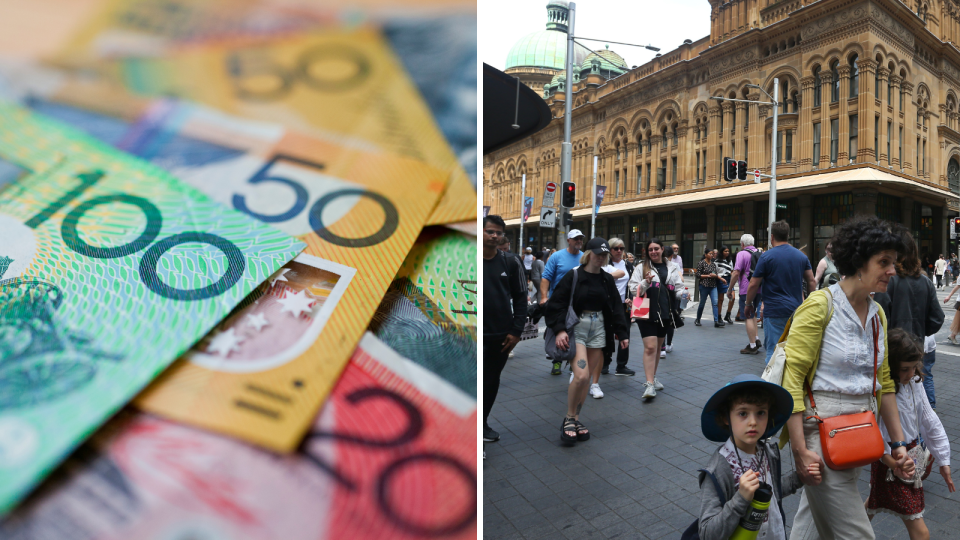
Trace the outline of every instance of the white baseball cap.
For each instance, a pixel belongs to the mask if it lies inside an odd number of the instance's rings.
[[[572,229],[567,235],[567,239],[575,239],[579,237],[585,237],[585,236],[580,230],[576,229]]]

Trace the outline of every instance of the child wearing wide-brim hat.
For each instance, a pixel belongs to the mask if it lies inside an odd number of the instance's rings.
[[[754,375],[745,374],[735,377],[708,400],[701,413],[701,430],[708,440],[723,443],[713,455],[705,468],[700,469],[701,505],[698,528],[700,539],[728,539],[733,534],[741,520],[749,511],[754,494],[762,481],[771,486],[773,493],[766,518],[757,537],[775,540],[786,540],[786,524],[782,504],[783,497],[793,494],[802,486],[796,471],[782,476],[779,446],[770,438],[784,426],[793,409],[793,399],[789,392],[778,385],[769,383]],[[820,470],[814,464],[811,474],[818,475]],[[705,482],[709,474],[712,480]]]

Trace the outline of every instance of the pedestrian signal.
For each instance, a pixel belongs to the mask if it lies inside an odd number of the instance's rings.
[[[576,184],[572,182],[563,182],[561,190],[561,206],[565,208],[572,208],[575,206],[576,196]]]
[[[736,181],[738,173],[738,168],[737,161],[731,158],[724,158],[724,179],[729,182]]]
[[[744,161],[737,161],[737,178],[742,181],[746,179],[747,175],[747,163]]]

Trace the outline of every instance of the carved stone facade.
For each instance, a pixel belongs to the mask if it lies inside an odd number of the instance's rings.
[[[777,179],[801,178],[848,170],[881,171],[899,181],[817,186],[781,194],[795,222],[798,246],[809,243],[808,254],[816,258],[829,231],[822,204],[845,207],[835,212],[830,227],[856,209],[903,221],[924,240],[921,249],[946,250],[946,218],[955,214],[960,193],[960,44],[960,22],[957,4],[948,0],[711,0],[711,34],[609,80],[586,79],[574,84],[572,180],[578,184],[578,209],[590,208],[594,157],[598,163],[597,184],[607,186],[596,234],[627,235],[629,249],[645,237],[666,232],[669,219],[677,241],[693,234],[702,242],[729,242],[737,226],[721,226],[725,215],[743,213],[743,232],[758,234],[765,219],[765,195],[747,194],[721,179],[724,156],[747,161],[750,170],[770,174],[771,145],[778,147]],[[559,181],[564,95],[559,91],[546,99],[556,119],[541,133],[484,157],[484,204],[506,219],[511,232],[517,226],[521,208],[520,177],[527,173],[526,193],[539,209],[546,181]],[[772,95],[774,77],[779,81],[777,134],[773,134],[773,107],[717,100],[711,98],[769,99],[752,84]],[[655,208],[655,199],[688,193],[693,203],[678,202],[675,208]],[[537,244],[556,241],[555,235],[540,236],[536,223],[529,223]],[[712,191],[708,202],[693,194]],[[589,228],[589,216],[576,224]],[[700,226],[702,211],[711,217]]]

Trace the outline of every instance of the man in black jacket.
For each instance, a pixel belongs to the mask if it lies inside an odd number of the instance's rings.
[[[487,420],[499,390],[500,376],[510,353],[520,340],[527,316],[527,297],[525,273],[519,258],[497,249],[504,232],[505,224],[500,216],[488,215],[483,219],[483,277],[484,281],[483,300],[484,326],[483,330],[484,348],[483,382],[484,388],[483,402],[484,408],[484,442],[493,442],[499,440],[499,434],[488,426]]]

